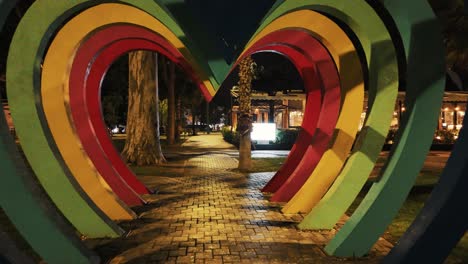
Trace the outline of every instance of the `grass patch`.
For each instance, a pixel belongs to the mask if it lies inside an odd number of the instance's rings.
[[[167,163],[159,165],[147,166],[143,166],[129,165],[130,169],[138,176],[169,176],[167,177],[176,176],[180,176],[180,170],[183,169],[183,158],[167,158],[166,156]],[[117,135],[112,138],[113,143],[119,153],[122,152],[125,145],[126,137],[123,135]],[[165,137],[161,139],[161,143],[162,147],[168,148]],[[171,147],[177,148],[182,143],[179,143]]]
[[[259,172],[274,172],[278,171],[280,167],[284,164],[286,157],[283,157],[279,158],[253,158],[252,161],[252,168],[250,172],[256,173]]]
[[[457,246],[453,249],[451,254],[447,260],[446,263],[468,263],[468,235],[466,232],[465,234],[459,242]]]
[[[442,171],[428,171],[422,170],[418,177],[417,178],[415,184],[415,186],[434,186],[439,180]]]
[[[413,191],[410,194],[393,221],[388,227],[384,235],[386,239],[393,243],[396,243],[409,227],[419,212],[423,207],[425,202],[430,195],[430,191],[423,192]],[[468,234],[465,234],[458,244],[456,248],[454,248],[445,263],[455,264],[456,263],[467,263],[468,259]],[[358,196],[346,213],[350,215],[355,211],[364,198],[366,192],[364,189]],[[423,187],[425,183],[430,181],[432,179],[430,178],[426,180],[420,180],[421,185],[416,184],[416,189],[419,187]],[[369,186],[369,183],[365,188],[366,190]]]
[[[125,146],[126,138],[126,134],[117,134],[112,136],[112,141],[114,146],[120,154],[122,152]],[[176,144],[172,145],[168,145],[165,135],[161,135],[160,138],[161,147],[162,147],[164,151],[165,148],[169,149],[178,148],[186,141],[187,137],[181,138],[179,140]]]

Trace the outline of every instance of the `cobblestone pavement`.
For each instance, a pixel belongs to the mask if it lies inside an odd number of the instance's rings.
[[[129,233],[124,237],[111,240],[90,240],[86,241],[102,258],[104,263],[326,263],[378,263],[382,256],[387,254],[392,245],[382,238],[366,258],[346,259],[330,257],[324,253],[323,247],[337,231],[299,231],[295,225],[302,220],[302,215],[285,215],[281,213],[279,205],[271,204],[259,190],[272,177],[274,173],[262,173],[244,174],[236,172],[237,160],[231,155],[222,153],[221,148],[209,153],[208,148],[201,151],[193,151],[189,154],[183,153],[182,158],[176,159],[166,166],[170,174],[157,176],[153,175],[140,176],[142,181],[151,188],[157,189],[155,193],[144,198],[150,203],[138,208],[133,208],[139,216],[135,221],[119,223]],[[198,147],[203,144],[197,141]]]

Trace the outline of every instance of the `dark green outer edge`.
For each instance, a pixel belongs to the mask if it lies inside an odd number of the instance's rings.
[[[90,237],[117,236],[122,234],[122,230],[115,225],[87,196],[69,172],[67,167],[63,161],[50,133],[40,100],[40,96],[36,95],[36,100],[30,96],[24,97],[29,92],[24,90],[28,81],[24,81],[21,86],[23,90],[9,89],[9,95],[12,108],[12,112],[20,138],[25,145],[25,151],[28,156],[34,158],[33,154],[38,154],[34,156],[39,160],[46,160],[50,162],[31,162],[38,175],[43,175],[42,179],[47,181],[50,177],[44,176],[53,172],[68,176],[73,186],[95,213],[94,217],[79,211],[80,207],[75,204],[72,211],[72,206],[63,206],[61,210],[67,215],[73,215],[74,221],[70,220],[83,234]],[[111,1],[68,1],[59,5],[48,0],[36,1],[35,6],[39,6],[28,20],[33,21],[41,19],[41,24],[30,22],[29,27],[34,29],[34,37],[30,34],[24,33],[22,37],[29,40],[19,42],[27,47],[17,48],[18,54],[23,54],[18,50],[35,50],[31,45],[37,45],[38,41],[42,36],[46,36],[41,41],[36,55],[30,58],[42,58],[50,39],[61,24],[78,12],[91,6]],[[184,35],[180,29],[161,7],[150,1],[137,0],[135,1],[119,1],[124,3],[129,2],[133,6],[152,15],[176,33],[180,37]],[[37,116],[41,122],[44,135],[28,133],[26,131],[38,130],[30,127],[41,127],[31,121],[30,116]],[[37,92],[40,88],[40,60],[35,61],[34,82]],[[56,200],[60,204],[66,198],[72,198],[69,200],[80,201],[77,197],[67,194]],[[37,110],[35,111],[28,106],[35,100]],[[50,27],[43,21],[44,13],[49,19]],[[23,76],[30,70],[17,74],[16,77]],[[55,180],[48,185],[58,187]],[[9,73],[15,71],[14,67],[9,67]],[[81,210],[90,211],[82,204]],[[31,143],[28,144],[28,140],[22,133],[28,136]],[[21,120],[18,115],[23,119],[23,129],[21,125]],[[36,44],[31,44],[35,36]],[[32,147],[40,143],[42,147]],[[38,30],[38,26],[42,26],[43,30]],[[39,154],[38,150],[46,151]],[[100,221],[101,227],[96,226]],[[14,99],[19,100],[16,105]],[[15,105],[21,107],[16,109]],[[46,145],[44,138],[48,141]],[[106,224],[107,228],[101,225]],[[40,170],[42,174],[36,171]],[[12,57],[19,57],[14,55]]]
[[[398,68],[396,52],[390,35],[380,18],[366,2],[342,2],[317,0],[315,1],[286,1],[270,14],[258,32],[273,20],[284,14],[303,9],[309,9],[325,13],[347,24],[358,37],[367,57],[367,64],[369,68],[369,76],[368,85],[370,98],[375,98],[369,106],[368,114],[362,131],[353,150],[353,154],[348,160],[339,176],[323,199],[312,212],[300,223],[299,228],[332,228],[355,198],[359,192],[373,168],[385,140],[393,113],[398,89]]]
[[[0,113],[0,164],[3,182],[0,185],[0,205],[18,231],[31,246],[43,259],[49,263],[99,263],[99,258],[86,248],[76,236],[74,231],[53,206],[37,184],[34,176],[30,173],[17,150],[16,144],[10,134],[4,115]],[[15,6],[16,1],[10,0],[4,1],[0,0],[0,27],[1,29],[11,9]]]
[[[44,188],[59,209],[78,231],[87,237],[118,237],[124,232],[92,202],[68,170],[55,145],[47,124],[41,104],[40,99],[35,96],[34,91],[40,88],[40,64],[50,39],[63,22],[81,10],[98,1],[68,1],[38,0],[32,5],[19,24],[12,41],[8,58],[7,77],[7,88],[12,115],[18,135],[22,144],[25,154]]]
[[[368,84],[369,90],[369,103],[365,123],[357,139],[351,155],[348,159],[340,174],[325,195],[299,225],[300,229],[331,229],[336,224],[352,203],[359,193],[369,176],[379,155],[385,140],[393,113],[398,90],[399,70],[398,72],[397,54],[391,37],[383,22],[366,2],[341,2],[339,7],[346,15],[337,13],[333,8],[321,6],[320,10],[332,15],[349,25],[363,44],[367,37],[370,43],[367,47],[369,74]]]
[[[406,1],[400,0],[391,0],[382,2],[394,19],[402,38],[407,58],[407,76],[406,99],[407,111],[395,141],[399,142],[393,148],[380,181],[374,184],[354,214],[325,248],[326,252],[338,256],[362,256],[368,252],[393,219],[404,202],[423,164],[432,142],[433,132],[436,126],[444,91],[445,77],[444,47],[442,42],[441,29],[436,18],[427,2],[423,0]]]

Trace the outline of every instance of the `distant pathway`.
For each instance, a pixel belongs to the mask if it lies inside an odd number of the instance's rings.
[[[231,146],[223,141],[219,135],[204,135],[189,138],[183,147],[191,154],[188,159],[176,161],[168,167],[171,176],[142,176],[141,179],[150,187],[159,191],[155,194],[144,197],[149,201],[148,205],[134,209],[141,218],[120,225],[131,233],[120,239],[88,241],[89,245],[95,248],[105,261],[112,263],[378,263],[382,256],[386,254],[392,245],[386,241],[381,239],[368,257],[354,260],[350,259],[342,259],[326,256],[322,249],[336,231],[311,232],[297,230],[296,225],[304,217],[300,215],[283,215],[278,206],[270,204],[259,190],[271,177],[274,173],[258,173],[247,175],[233,171],[237,166],[237,161],[232,154],[223,154],[234,150]]]

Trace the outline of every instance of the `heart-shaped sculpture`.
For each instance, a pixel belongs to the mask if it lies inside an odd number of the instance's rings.
[[[242,21],[238,34],[208,25],[206,33],[196,22],[208,21],[191,13],[193,3],[181,4],[177,1],[118,1],[104,4],[82,0],[64,1],[36,0],[17,28],[9,53],[7,79],[9,102],[19,138],[25,154],[40,183],[56,207],[80,233],[90,237],[119,236],[123,232],[112,220],[134,218],[134,213],[127,207],[145,203],[139,196],[148,192],[119,157],[106,133],[100,110],[99,90],[101,81],[109,65],[120,55],[132,50],[147,49],[162,53],[182,67],[200,87],[207,100],[211,100],[229,71],[245,56],[258,52],[274,51],[287,57],[298,69],[306,87],[307,99],[303,128],[287,161],[263,191],[274,192],[273,201],[289,201],[283,209],[285,213],[308,212],[300,228],[332,228],[357,195],[372,170],[384,142],[393,113],[399,85],[406,90],[407,109],[389,160],[378,182],[374,184],[363,202],[326,248],[327,253],[339,256],[361,256],[367,253],[402,205],[421,167],[432,140],[432,132],[439,113],[444,84],[443,50],[435,17],[425,1],[417,0],[407,3],[401,0],[375,2],[318,0],[277,1],[266,14],[268,4],[261,0],[257,4],[263,12],[237,19]],[[1,206],[32,247],[48,262],[70,262],[53,253],[59,247],[71,259],[92,262],[96,260],[92,253],[85,250],[52,210],[42,208],[45,199],[30,187],[31,175],[24,175],[24,165],[17,161],[4,121],[0,120],[2,144],[0,150],[2,167],[8,171],[2,189],[22,194],[13,200],[11,195],[1,195]],[[466,229],[467,213],[456,217],[463,220],[451,226],[452,232],[440,232],[442,223],[458,208],[450,201],[451,197],[466,197],[467,182],[462,176],[466,162],[464,130],[444,173],[452,173],[452,178],[444,177],[423,211],[430,224],[420,228],[425,220],[418,218],[411,229],[418,230],[416,239],[410,232],[401,239],[411,243],[401,243],[389,254],[388,261],[410,261],[416,258],[443,259]],[[15,211],[13,205],[27,207],[35,219],[41,219],[41,228],[52,233],[46,241],[29,227],[27,220]],[[369,92],[364,127],[355,141],[364,101],[364,85]],[[435,249],[435,240],[443,237],[448,241],[446,248],[421,253],[421,245]],[[238,39],[225,55],[216,43],[227,40]],[[0,1],[0,20],[7,16],[12,2]],[[247,44],[246,35],[260,25]],[[255,4],[240,1],[239,8]],[[229,23],[219,23],[229,29],[234,20]],[[246,49],[239,53],[239,44]],[[238,55],[234,63],[229,60]]]

